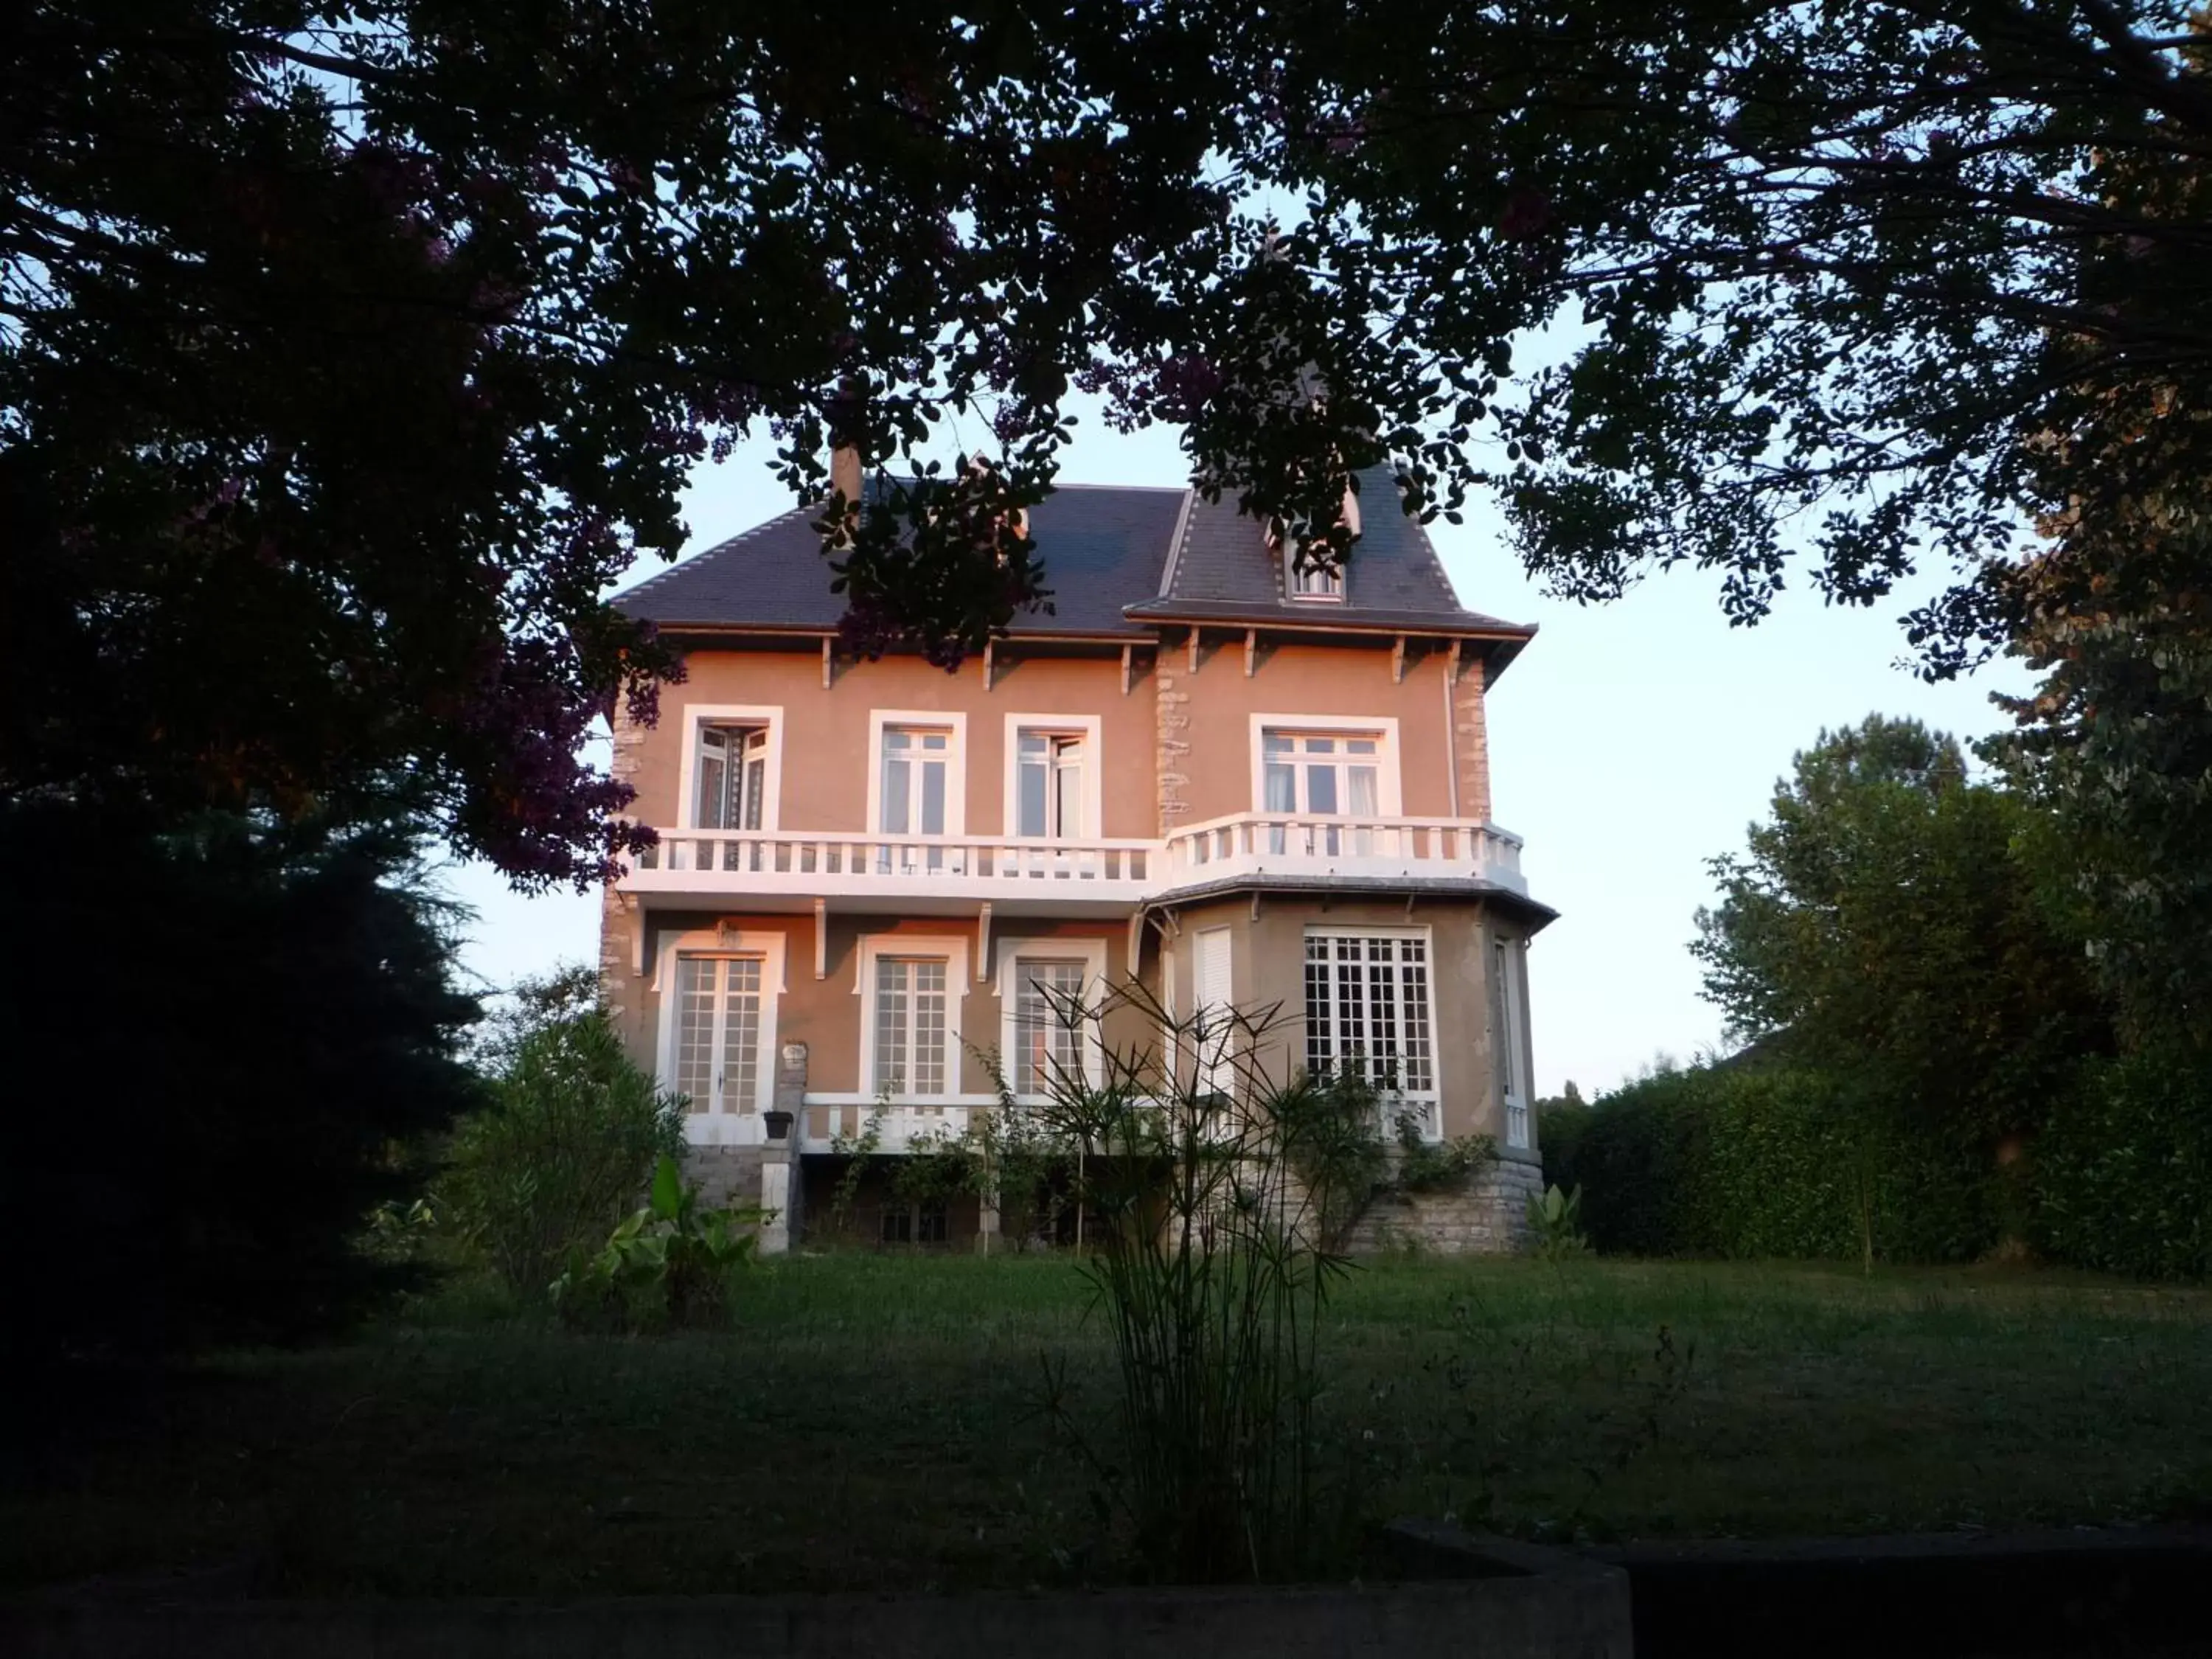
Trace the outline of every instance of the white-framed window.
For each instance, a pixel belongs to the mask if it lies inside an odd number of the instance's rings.
[[[906,837],[957,836],[964,833],[965,714],[878,710],[872,712],[867,814],[871,834]]]
[[[1235,1079],[1233,999],[1231,931],[1226,927],[1201,930],[1193,935],[1192,1033],[1194,1041],[1193,1078],[1197,1093],[1233,1093]]]
[[[1256,713],[1250,717],[1251,789],[1254,811],[1300,817],[1394,817],[1402,813],[1398,721],[1395,718]]]
[[[778,829],[783,708],[777,705],[691,705],[684,710],[681,793],[678,803],[678,825],[684,829],[774,831]]]
[[[763,827],[769,736],[765,726],[714,724],[702,726],[699,734],[699,759],[695,778],[694,823],[700,829],[758,830]]]
[[[700,1144],[750,1144],[763,1139],[760,1115],[772,1103],[778,1002],[782,988],[785,939],[781,933],[736,933],[706,928],[663,938],[653,982],[661,999],[658,1073],[665,1086],[687,1097],[687,1139]]]
[[[1342,602],[1345,597],[1344,569],[1340,562],[1328,567],[1301,563],[1295,546],[1286,544],[1283,550],[1285,591],[1287,597],[1294,601]]]
[[[855,994],[862,998],[860,1079],[863,1089],[872,1097],[939,1103],[958,1091],[960,1075],[960,1002],[965,994],[969,942],[963,939],[887,934],[864,936],[860,944]]]
[[[1431,941],[1426,929],[1309,928],[1304,938],[1304,978],[1307,1070],[1316,1077],[1353,1072],[1419,1108],[1426,1133],[1436,1134],[1437,1086],[1431,966]]]
[[[1304,816],[1345,816],[1370,818],[1379,816],[1382,738],[1377,732],[1304,731],[1270,727],[1262,732],[1263,811]]]
[[[1103,776],[1099,717],[1010,714],[1006,717],[1006,771],[1004,832],[1016,837],[1065,841],[1096,839],[1102,834]]]
[[[1103,939],[1006,939],[997,941],[1001,1026],[1000,1051],[1006,1082],[1018,1100],[1043,1100],[1063,1079],[1079,1077],[1095,1085],[1103,1080],[1103,1051],[1097,1021],[1086,1014],[1097,1006],[1105,981],[1107,944]]]
[[[875,966],[873,1024],[875,1042],[870,1091],[882,1097],[933,1096],[947,1093],[948,963],[942,958],[885,956],[878,958]]]
[[[1508,1147],[1524,1150],[1530,1146],[1530,1115],[1528,1080],[1526,1075],[1526,1017],[1522,985],[1523,941],[1493,933],[1492,939],[1490,1001],[1492,1018],[1493,1061],[1497,1087],[1504,1109]]]

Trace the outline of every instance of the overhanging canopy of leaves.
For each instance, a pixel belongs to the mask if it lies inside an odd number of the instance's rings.
[[[1958,562],[1967,585],[1915,618],[1914,634],[1941,672],[2002,641],[2009,605],[1978,579],[2029,510],[2063,505],[2075,481],[2047,452],[2118,389],[2156,386],[2188,410],[2212,401],[2212,231],[2203,196],[2172,187],[2212,160],[2212,64],[2183,0],[1828,0],[1818,5],[1392,2],[1310,12],[1315,36],[1285,71],[1295,130],[1322,135],[1310,167],[1401,289],[1408,327],[1439,344],[1467,342],[1558,306],[1569,348],[1498,416],[1512,464],[1498,470],[1528,562],[1575,596],[1609,597],[1644,568],[1685,562],[1723,570],[1729,611],[1749,619],[1770,604],[1793,550],[1812,554],[1818,586],[1839,601],[1870,600],[1932,553]],[[2200,441],[2170,461],[2206,477],[2212,456]]]
[[[1757,615],[1802,543],[1832,596],[1865,600],[1932,551],[1970,578],[1917,624],[1939,669],[1971,659],[2018,611],[1980,563],[2069,485],[2048,449],[2100,397],[2148,383],[2200,410],[2211,355],[2202,215],[2166,182],[2204,161],[2212,106],[2181,4],[2085,0],[1627,6],[1620,0],[1299,0],[1264,9],[1209,0],[1075,7],[499,3],[48,3],[30,12],[0,66],[0,483],[18,538],[7,782],[173,800],[332,801],[403,787],[432,799],[458,841],[530,882],[601,875],[637,832],[603,830],[626,792],[574,758],[588,720],[619,695],[646,714],[667,657],[597,598],[641,550],[672,553],[687,471],[749,430],[775,430],[793,486],[817,501],[832,432],[917,484],[862,514],[837,556],[863,648],[912,643],[949,662],[1049,592],[1014,514],[1049,486],[1070,386],[1101,390],[1117,423],[1177,422],[1200,482],[1287,520],[1330,558],[1351,545],[1336,514],[1353,468],[1390,459],[1416,510],[1455,512],[1471,488],[1504,489],[1528,562],[1570,594],[1604,597],[1650,568],[1686,560],[1726,570],[1732,612]],[[1516,383],[1516,346],[1563,319],[1567,361]]]

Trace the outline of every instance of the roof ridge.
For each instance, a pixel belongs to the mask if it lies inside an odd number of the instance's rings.
[[[1180,565],[1182,549],[1189,530],[1193,504],[1197,493],[1194,486],[1186,485],[1182,492],[1183,498],[1176,524],[1170,534],[1168,553],[1157,596],[1164,599],[1170,595]]]

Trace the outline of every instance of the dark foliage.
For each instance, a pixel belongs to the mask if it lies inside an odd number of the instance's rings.
[[[412,1279],[415,1270],[358,1248],[371,1206],[421,1191],[416,1148],[477,1097],[458,1046],[477,1007],[453,987],[447,945],[434,913],[409,882],[410,842],[398,830],[272,829],[220,817],[157,836],[114,812],[16,805],[0,813],[0,837],[11,867],[38,875],[20,884],[10,913],[21,959],[6,1012],[18,1083],[0,1120],[0,1222],[15,1271],[8,1306],[11,1346],[33,1358],[128,1358],[221,1342],[298,1340],[341,1328]]]
[[[1546,1181],[1584,1192],[1581,1223],[1599,1250],[1629,1255],[1814,1258],[1933,1262],[1974,1260],[1999,1241],[2002,1218],[2000,1183],[1985,1159],[1909,1117],[1851,1094],[1833,1078],[1796,1067],[1704,1066],[1659,1073],[1603,1097],[1594,1105],[1547,1115],[1544,1149]]]
[[[2101,1067],[2067,1109],[2057,1115],[2033,1148],[2032,1237],[2040,1250],[2057,1260],[2147,1278],[2202,1279],[2212,1273],[2212,1073],[2199,1053],[2168,1048],[2143,1051]]]

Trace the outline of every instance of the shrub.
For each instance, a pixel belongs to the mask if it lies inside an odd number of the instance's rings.
[[[1734,1067],[1723,1065],[1663,1072],[1604,1097],[1580,1120],[1556,1110],[1547,1116],[1546,1176],[1551,1183],[1586,1189],[1583,1223],[1595,1247],[1608,1253],[1942,1261],[1973,1259],[1990,1248],[1999,1237],[1997,1182],[1985,1156],[1877,1097],[1848,1092],[1814,1071],[1787,1066]]]
[[[758,1206],[712,1210],[700,1204],[700,1188],[683,1182],[676,1158],[664,1154],[656,1165],[648,1204],[617,1225],[598,1256],[571,1267],[550,1286],[552,1298],[566,1321],[584,1325],[615,1322],[628,1329],[686,1328],[722,1322],[728,1314],[734,1277],[756,1257],[758,1237],[751,1229],[767,1216]]]
[[[665,1091],[627,1055],[585,969],[524,985],[486,1052],[492,1074],[493,1103],[458,1127],[437,1191],[440,1206],[459,1232],[520,1297],[538,1297],[571,1257],[599,1249],[617,1221],[638,1202],[659,1158],[681,1158],[684,1148],[684,1101]]]
[[[2077,1097],[2053,1115],[2033,1148],[2033,1241],[2043,1254],[2073,1265],[2148,1278],[2202,1279],[2212,1269],[2212,1066],[2189,1056],[2154,1050],[2108,1063],[2093,1073]]]
[[[1542,1194],[1530,1194],[1527,1201],[1527,1218],[1531,1240],[1538,1255],[1548,1261],[1560,1261],[1587,1250],[1589,1242],[1581,1231],[1579,1222],[1582,1190],[1578,1186],[1568,1194],[1553,1183]]]

